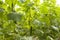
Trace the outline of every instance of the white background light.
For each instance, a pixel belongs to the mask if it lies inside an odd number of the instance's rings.
[[[60,5],[60,0],[56,0],[56,5]]]
[[[43,2],[43,0],[40,0],[41,5]]]
[[[3,1],[4,4],[5,2],[5,0],[1,0]]]

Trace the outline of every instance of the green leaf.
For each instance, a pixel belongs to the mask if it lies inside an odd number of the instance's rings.
[[[22,15],[17,13],[11,13],[7,14],[7,16],[8,20],[19,21],[23,20],[22,19]]]

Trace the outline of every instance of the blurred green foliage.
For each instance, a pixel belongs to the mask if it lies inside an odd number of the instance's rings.
[[[29,37],[31,38],[32,36],[36,38],[37,37],[39,37],[35,40],[60,40],[60,7],[58,6],[56,6],[56,0],[43,0],[43,3],[40,3],[40,0],[5,0],[3,3],[3,0],[0,0],[0,40],[24,40],[25,36],[27,39],[25,40],[28,40],[28,36]],[[35,39],[30,39],[30,40],[34,40]]]

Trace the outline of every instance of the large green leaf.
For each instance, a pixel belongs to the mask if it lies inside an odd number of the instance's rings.
[[[21,21],[23,16],[21,15],[23,14],[19,14],[14,12],[15,13],[11,13],[7,14],[7,16],[8,20],[19,21]]]

